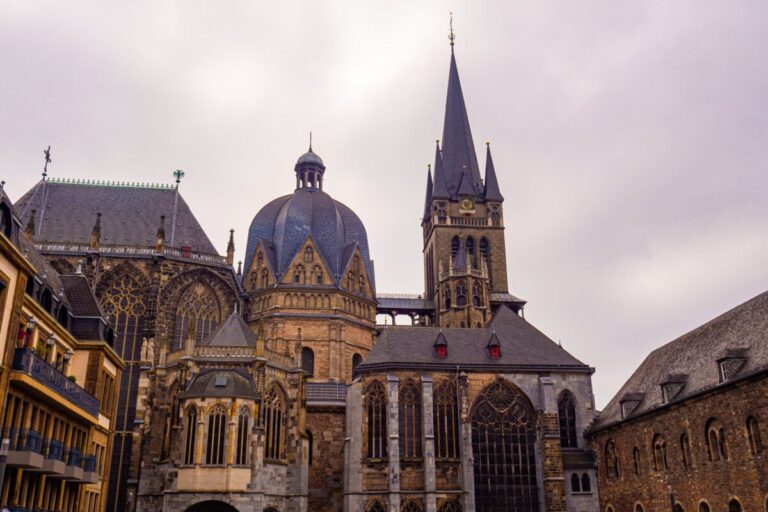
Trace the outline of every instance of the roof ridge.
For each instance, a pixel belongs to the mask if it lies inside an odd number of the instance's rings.
[[[98,180],[70,178],[59,178],[53,177],[48,179],[48,183],[55,184],[89,186],[124,188],[154,189],[159,190],[172,190],[176,188],[173,184],[141,182],[111,181],[107,180]]]

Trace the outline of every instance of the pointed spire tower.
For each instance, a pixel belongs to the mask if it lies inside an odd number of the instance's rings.
[[[481,178],[455,55],[455,35],[451,24],[450,41],[451,53],[442,140],[436,145],[434,173],[428,175],[426,198],[422,223],[424,241],[425,297],[435,302],[434,324],[447,327],[476,327],[486,325],[496,307],[504,304],[518,311],[524,303],[508,293],[502,204],[503,200],[489,146],[486,157],[485,182]]]

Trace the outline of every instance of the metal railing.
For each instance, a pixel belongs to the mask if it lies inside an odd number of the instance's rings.
[[[22,428],[12,428],[8,430],[8,437],[10,440],[10,450],[17,451],[26,451],[38,453],[42,453],[42,439],[40,433],[30,429]]]
[[[83,462],[82,467],[85,472],[96,472],[96,459],[95,455],[88,455],[83,458]]]
[[[26,374],[57,393],[75,405],[81,408],[93,416],[98,418],[99,410],[99,401],[52,365],[27,348],[16,348],[14,355],[12,369]]]
[[[64,446],[62,442],[57,440],[48,440],[45,444],[45,452],[44,454],[47,459],[63,461],[64,451]]]
[[[307,401],[314,402],[345,402],[346,400],[347,386],[342,383],[317,383],[309,382],[307,385]]]
[[[81,467],[83,458],[80,450],[76,448],[70,448],[66,453],[66,464],[70,466],[74,466]]]
[[[162,251],[158,253],[155,246],[127,245],[113,244],[115,245],[102,245],[100,244],[97,249],[100,254],[133,256],[140,255],[146,256],[161,255],[189,259],[196,261],[219,264],[226,264],[226,257],[215,254],[205,253],[171,247],[163,247]],[[86,253],[92,250],[90,245],[86,243],[52,242],[41,241],[33,243],[37,249],[44,252]]]

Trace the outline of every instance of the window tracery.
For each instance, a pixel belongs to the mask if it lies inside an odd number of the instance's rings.
[[[386,510],[379,500],[373,500],[368,506],[366,509],[366,512],[386,512]]]
[[[723,427],[717,419],[712,418],[707,422],[706,431],[706,436],[709,459],[712,461],[719,461],[727,458],[727,453],[725,441],[725,436]]]
[[[306,372],[309,377],[313,376],[314,372],[314,353],[312,349],[308,347],[303,347],[301,353],[301,361],[302,369]]]
[[[244,465],[248,464],[248,456],[250,417],[250,413],[247,407],[243,405],[238,412],[237,435],[237,441],[235,461],[235,465]]]
[[[184,464],[190,465],[195,463],[195,455],[197,432],[197,411],[194,406],[190,406],[187,410],[186,435],[184,457]]]
[[[268,284],[269,280],[269,272],[265,267],[261,272],[261,288],[266,288]]]
[[[422,512],[423,509],[419,503],[413,500],[406,501],[401,507],[401,512]]]
[[[609,440],[606,444],[605,450],[606,470],[608,479],[619,478],[620,476],[620,464],[615,442],[613,440]]]
[[[286,407],[284,397],[282,393],[276,386],[273,386],[264,397],[264,404],[262,409],[266,434],[265,453],[265,458],[272,460],[281,460],[284,456],[284,448],[286,416]]]
[[[444,309],[450,309],[451,305],[451,291],[449,286],[445,285],[443,289],[443,297]]]
[[[175,349],[181,348],[190,335],[194,335],[195,343],[199,343],[206,339],[217,327],[220,322],[220,307],[214,292],[209,286],[198,281],[186,288],[176,308],[174,344]]]
[[[457,306],[461,307],[466,306],[467,302],[467,293],[466,286],[463,281],[456,284],[456,290]]]
[[[435,452],[437,460],[454,460],[459,458],[459,415],[455,382],[451,380],[446,380],[435,387],[433,394],[433,414],[435,441]]]
[[[146,312],[146,302],[144,290],[137,280],[126,273],[122,273],[114,278],[101,298],[101,304],[112,325],[115,335],[115,349],[122,358],[127,361],[140,359],[141,338],[143,331],[144,316]]]
[[[574,402],[572,394],[566,390],[561,395],[558,401],[558,415],[561,444],[562,448],[574,448],[578,447],[577,440],[576,419]]]
[[[311,263],[313,260],[314,256],[313,249],[310,247],[306,247],[304,251],[304,262],[307,263]]]
[[[385,390],[383,385],[378,381],[373,381],[367,388],[365,392],[365,399],[368,419],[367,452],[368,458],[377,459],[387,458],[387,415],[386,411],[387,405]]]
[[[655,471],[662,471],[668,469],[667,457],[666,448],[666,444],[663,438],[660,434],[656,434],[653,439],[654,467]]]
[[[442,504],[438,510],[438,512],[462,512],[462,508],[460,503],[456,500],[451,499],[446,501]]]
[[[215,405],[209,414],[208,419],[207,449],[206,452],[206,464],[213,465],[219,465],[224,464],[224,452],[227,417],[226,409],[220,405]]]
[[[399,389],[399,421],[400,455],[403,460],[422,458],[422,421],[421,414],[422,410],[420,389],[412,382],[408,382]]]

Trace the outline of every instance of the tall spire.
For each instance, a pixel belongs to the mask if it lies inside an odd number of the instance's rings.
[[[433,199],[449,199],[450,195],[448,191],[446,179],[443,168],[443,162],[440,148],[439,141],[436,141],[435,165],[434,182],[432,196]]]
[[[465,173],[469,175],[472,187],[478,195],[482,190],[480,173],[467,113],[454,54],[452,50],[451,56],[442,143],[442,154],[448,191],[452,195],[456,195],[461,181],[461,175]]]
[[[430,213],[432,198],[433,189],[433,185],[431,169],[431,165],[428,164],[428,175],[426,191],[425,204],[423,220],[428,220],[430,217]]]
[[[226,261],[227,265],[232,265],[234,261],[234,253],[235,249],[234,242],[234,229],[230,229],[230,234],[227,249]]]
[[[490,150],[490,143],[486,143],[487,148],[485,178],[484,201],[503,202],[504,199],[500,191]]]

